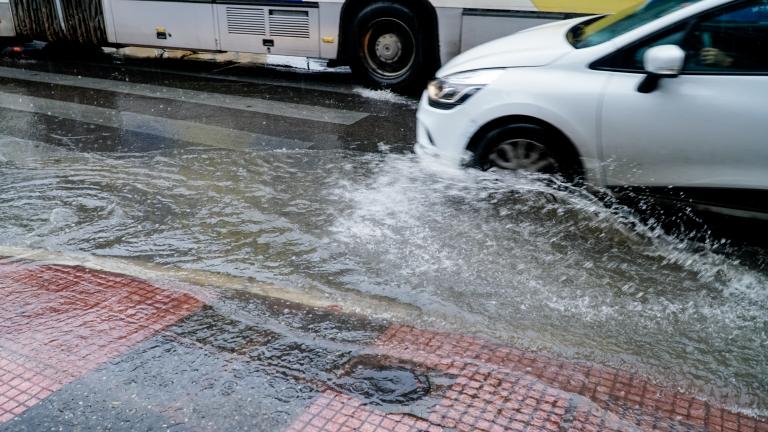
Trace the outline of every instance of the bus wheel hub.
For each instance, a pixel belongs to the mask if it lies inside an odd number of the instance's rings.
[[[392,63],[398,60],[402,52],[402,47],[400,39],[398,36],[392,33],[381,35],[376,42],[375,50],[378,58],[382,61],[388,63]]]

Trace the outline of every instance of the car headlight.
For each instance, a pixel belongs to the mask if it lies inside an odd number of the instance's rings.
[[[477,92],[497,79],[504,71],[504,69],[483,69],[473,71],[463,72],[436,79],[432,81],[428,84],[427,91],[430,105],[436,108],[443,109],[451,109],[462,104]]]

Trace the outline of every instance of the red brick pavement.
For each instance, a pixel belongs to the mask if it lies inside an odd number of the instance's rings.
[[[615,369],[588,364],[563,361],[544,355],[530,353],[470,337],[416,329],[404,326],[393,326],[380,336],[374,347],[379,354],[455,376],[454,382],[437,405],[421,418],[400,414],[387,414],[348,396],[326,391],[288,428],[289,432],[352,431],[391,432],[455,430],[466,431],[688,431],[768,432],[768,421],[734,413],[678,392],[667,390],[638,376]]]
[[[28,359],[9,353],[0,353],[0,423],[7,421],[29,408],[52,393],[60,387],[60,380],[49,376],[45,367],[32,365]]]
[[[386,414],[364,404],[360,401],[352,397],[331,391],[326,391],[316,398],[311,406],[285,432],[317,432],[322,431],[345,432],[370,431],[423,432],[440,432],[444,429],[425,420],[402,414]]]
[[[4,299],[0,307],[0,423],[10,420],[63,386],[103,363],[127,351],[134,345],[200,308],[202,303],[188,294],[164,290],[134,278],[77,267],[48,266],[20,263],[8,264],[3,262],[0,266],[0,298]]]
[[[687,431],[768,432],[768,421],[738,414],[678,392],[671,391],[630,373],[583,362],[571,362],[503,346],[472,337],[422,330],[404,326],[392,326],[379,337],[372,348],[374,353],[399,364],[407,363],[451,377],[449,386],[436,396],[438,400],[418,415],[387,413],[350,396],[330,390],[321,393],[307,410],[287,429],[291,432],[305,431],[432,432],[447,430],[472,431]],[[10,420],[63,386],[200,308],[203,303],[188,294],[164,290],[134,278],[75,267],[2,263],[0,267],[0,403],[0,423]]]

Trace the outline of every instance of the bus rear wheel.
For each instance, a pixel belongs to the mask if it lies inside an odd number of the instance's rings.
[[[413,12],[405,6],[387,2],[376,2],[363,9],[356,17],[347,37],[353,47],[350,54],[350,66],[359,79],[369,86],[403,92],[408,92],[422,87],[428,78],[432,66],[429,53],[437,48],[429,46],[427,35]]]

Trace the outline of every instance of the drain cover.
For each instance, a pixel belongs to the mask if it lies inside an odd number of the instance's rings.
[[[355,395],[373,404],[392,404],[403,405],[415,402],[425,397],[429,394],[431,386],[429,377],[406,368],[397,366],[387,366],[381,365],[375,366],[363,364],[357,364],[343,377],[336,383],[348,394]]]

